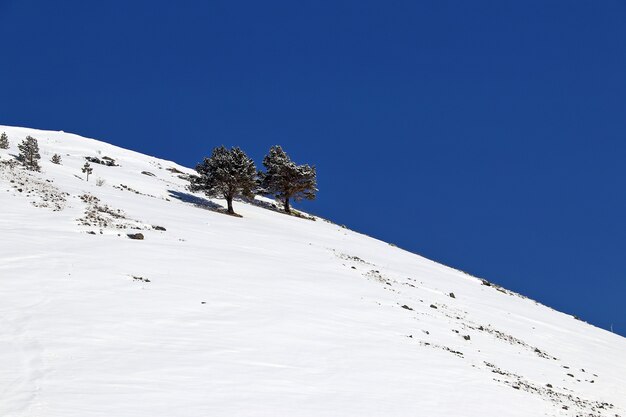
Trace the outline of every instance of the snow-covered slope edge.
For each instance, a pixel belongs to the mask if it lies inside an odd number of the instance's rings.
[[[0,153],[0,416],[485,416],[626,416],[626,340],[529,300],[489,285],[455,270],[328,222],[299,219],[239,201],[235,206],[243,218],[230,217],[211,209],[225,202],[190,193],[181,175],[192,171],[169,162],[70,134],[0,126],[10,136],[11,148]],[[32,173],[5,165],[27,134],[38,138],[42,156],[42,173]],[[94,165],[94,174],[87,183],[80,171],[86,157],[112,157],[119,166]],[[62,156],[64,165],[54,165],[48,160],[56,152]],[[125,237],[137,231],[146,237],[140,241]]]

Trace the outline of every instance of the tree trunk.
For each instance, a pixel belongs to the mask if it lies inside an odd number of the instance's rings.
[[[284,209],[286,213],[291,213],[290,204],[290,198],[288,197],[286,197],[284,203]]]
[[[229,197],[227,196],[226,198],[227,202],[228,210],[227,210],[229,214],[235,214],[233,207],[233,197]]]

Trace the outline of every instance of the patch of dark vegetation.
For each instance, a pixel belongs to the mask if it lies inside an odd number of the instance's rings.
[[[557,360],[557,358],[550,355],[536,347],[532,346],[521,340],[513,336],[493,328],[489,326],[483,326],[481,325],[477,327],[468,324],[464,324],[464,326],[471,329],[488,333],[494,336],[498,339],[502,340],[512,345],[518,345],[527,349],[531,351],[540,357],[546,359]]]
[[[173,174],[184,174],[183,172],[173,167],[169,167],[165,169]]]
[[[435,344],[427,342],[420,341],[420,345],[442,350],[453,354],[458,357],[463,358],[464,354],[461,352],[453,349],[446,346]]]
[[[101,228],[126,229],[142,229],[144,226],[140,222],[127,218],[125,213],[121,210],[113,208],[101,202],[100,199],[90,194],[83,194],[78,198],[86,204],[85,215],[78,219],[79,224],[85,226],[93,226]]]
[[[149,194],[143,193],[130,187],[123,184],[118,185],[120,186],[115,185],[112,187],[123,191],[127,191],[135,194],[149,197],[153,198],[157,198],[156,196]]]
[[[151,282],[150,280],[139,276],[132,276],[133,280],[137,281],[144,282],[148,283]]]
[[[379,270],[370,270],[363,275],[369,278],[372,278],[386,285],[391,286],[392,286],[392,282],[384,277],[380,272]]]
[[[69,193],[63,192],[54,185],[52,180],[39,178],[32,170],[28,170],[24,168],[14,160],[4,161],[0,159],[0,180],[6,180],[13,190],[21,195],[33,199],[29,202],[34,206],[40,208],[47,208],[53,211],[61,211],[66,207],[67,199]]]
[[[119,166],[114,159],[107,156],[102,157],[102,158],[86,156],[85,159],[89,162],[106,166],[113,167]]]
[[[483,363],[494,373],[505,377],[508,379],[502,379],[494,378],[494,381],[503,383],[514,389],[522,390],[541,397],[564,409],[568,409],[572,407],[578,408],[581,413],[589,413],[584,416],[591,417],[603,417],[603,411],[613,409],[614,405],[606,402],[596,401],[585,399],[578,396],[555,389],[551,383],[546,383],[545,386],[538,385],[526,380],[520,375],[507,371],[501,369],[494,364],[487,362]]]
[[[349,261],[354,262],[365,265],[374,265],[371,263],[367,262],[361,258],[357,256],[352,256],[347,254],[341,253],[339,253],[334,250],[333,250],[338,258]]]

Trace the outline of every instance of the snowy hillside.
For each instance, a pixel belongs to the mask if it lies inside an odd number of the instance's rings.
[[[241,219],[218,212],[224,203],[186,190],[188,168],[72,134],[0,126],[8,135],[12,147],[0,151],[0,417],[56,417],[359,416],[477,416],[626,416],[626,340],[481,280],[320,219],[312,220],[289,216],[259,205],[234,202]],[[42,173],[34,173],[7,164],[27,134],[39,139]],[[92,163],[94,172],[87,183],[81,170],[87,156],[113,162],[117,167]],[[49,162],[55,152],[62,156],[62,166]],[[129,239],[128,233],[143,233],[144,240]]]

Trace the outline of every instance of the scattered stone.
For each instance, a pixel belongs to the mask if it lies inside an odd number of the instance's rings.
[[[437,309],[438,307],[436,305],[432,304],[431,303],[430,308]]]
[[[551,388],[553,388],[552,384],[548,383],[547,385],[546,383],[546,387]]]
[[[454,293],[452,291],[450,294],[449,292],[449,297],[452,298],[456,298]]]
[[[166,228],[165,228],[161,226],[153,226],[153,229],[159,231],[166,231]]]
[[[134,234],[130,233],[132,234],[127,234],[128,237],[133,240],[144,240],[144,235],[141,233],[136,233]]]
[[[88,231],[87,234],[94,235],[96,235],[96,232],[92,231]]]
[[[466,340],[470,340],[471,339],[470,335],[465,335],[462,337]]]
[[[157,176],[156,175],[150,172],[146,171],[142,171],[141,174],[153,177]]]
[[[413,311],[413,308],[410,307],[406,305],[405,305],[400,306],[404,309],[408,310]]]

